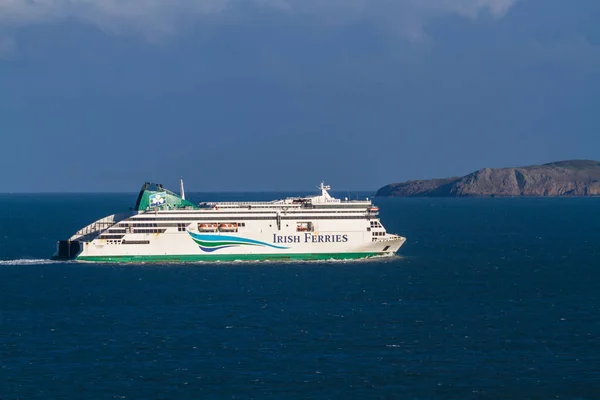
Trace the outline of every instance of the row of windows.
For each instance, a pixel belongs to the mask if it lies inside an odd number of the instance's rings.
[[[128,224],[124,223],[119,225],[126,227],[132,227],[130,226],[137,227],[156,227],[157,225],[158,224],[146,223],[140,223]],[[157,219],[135,219],[138,220],[151,221]]]
[[[118,227],[124,227],[128,228],[126,229],[121,230],[125,233],[130,233],[132,232],[132,228],[140,228],[163,227],[178,227],[182,224],[178,223],[137,223],[133,224],[119,224]],[[120,231],[120,229],[111,229],[110,232],[116,232]]]
[[[146,234],[153,233],[165,233],[166,231],[166,229],[134,229],[133,233],[142,233]]]
[[[366,211],[364,206],[362,206],[362,210],[355,210],[351,209],[347,210],[325,210],[321,211],[317,210],[305,211],[301,211],[297,209],[288,209],[282,208],[272,209],[268,211],[258,211],[252,210],[250,214],[271,214],[279,211],[284,213],[291,214],[319,213],[362,213]],[[248,210],[243,208],[237,209],[222,208],[218,209],[223,213],[232,214],[249,214]],[[195,212],[160,212],[160,215],[188,215],[186,214],[196,215],[200,214],[209,215],[213,213],[213,212],[210,213],[194,211]],[[152,213],[146,213],[149,214],[154,214]]]
[[[111,239],[121,239],[125,236],[123,235],[118,235],[104,234],[100,236],[99,235],[99,239],[106,239],[104,240]]]
[[[178,217],[170,218],[135,218],[134,221],[183,221],[230,221],[232,217],[227,217],[192,217],[184,218],[186,217],[176,218]],[[355,216],[281,216],[281,220],[319,220],[342,219],[358,219],[365,220],[366,218],[360,214]],[[275,220],[277,216],[271,216],[267,217],[249,217],[243,219],[247,220]],[[152,227],[157,225],[148,225]]]
[[[318,217],[310,216],[299,216],[287,217],[283,217],[280,219],[289,220],[320,220],[341,219],[356,219],[363,220],[366,218],[363,216],[358,215],[356,216],[316,216]]]
[[[384,232],[372,232],[372,235],[375,236],[385,236],[386,233]]]
[[[157,218],[136,218],[132,220],[137,221],[156,221],[160,222],[165,221],[190,221],[188,222],[197,221],[230,221],[232,217],[227,217],[189,217]],[[255,217],[243,218],[246,220],[274,220],[276,216],[272,216],[268,217]]]
[[[324,209],[338,207],[346,209],[347,208],[360,209],[364,209],[368,207],[364,204],[360,205],[361,204],[353,205],[346,205],[340,206],[339,203],[333,203],[330,205],[315,205],[309,206],[306,208]]]
[[[209,216],[212,212],[209,213],[200,211],[194,211],[192,212],[160,212],[160,215],[185,215],[189,214],[192,215],[196,215],[200,214],[204,215],[208,214]],[[239,209],[242,211],[238,211],[234,209],[233,210],[222,208],[221,211],[225,213],[238,214],[246,214],[249,212],[245,209]],[[269,211],[252,211],[251,214],[266,214],[275,213],[274,209]],[[155,213],[145,213],[151,215]]]
[[[378,228],[376,227],[383,228],[383,226],[377,221],[370,221],[370,226],[373,227]]]
[[[133,244],[137,245],[137,244],[141,245],[145,244],[149,244],[151,242],[148,240],[121,240],[109,239],[105,242],[110,245],[129,244]]]

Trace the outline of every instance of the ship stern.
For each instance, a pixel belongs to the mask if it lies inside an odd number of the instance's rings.
[[[78,255],[82,252],[83,246],[82,242],[75,240],[61,240],[57,242],[57,248],[56,253],[52,256],[52,260],[67,261],[76,259]]]

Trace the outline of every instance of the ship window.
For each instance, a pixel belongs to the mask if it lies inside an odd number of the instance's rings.
[[[369,227],[367,227],[367,231],[371,231],[371,228]]]
[[[314,231],[314,227],[312,222],[298,222],[297,225],[297,232],[310,232]]]

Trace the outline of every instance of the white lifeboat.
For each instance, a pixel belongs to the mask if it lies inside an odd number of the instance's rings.
[[[221,223],[223,224],[219,224],[219,230],[222,231],[237,231],[238,227],[238,224],[236,223]]]
[[[213,232],[217,230],[217,224],[209,223],[200,223],[202,224],[198,224],[198,229],[199,231],[208,232]]]

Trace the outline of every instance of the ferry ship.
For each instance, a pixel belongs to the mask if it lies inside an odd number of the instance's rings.
[[[356,259],[383,256],[393,256],[406,241],[404,237],[386,232],[378,217],[378,208],[369,200],[343,200],[332,197],[329,193],[330,187],[321,183],[319,195],[262,202],[219,202],[194,204],[186,199],[182,179],[180,195],[166,189],[160,184],[145,183],[140,190],[135,207],[131,211],[104,217],[79,230],[70,239],[59,241],[54,259],[100,262],[185,262],[208,261],[295,260]]]

